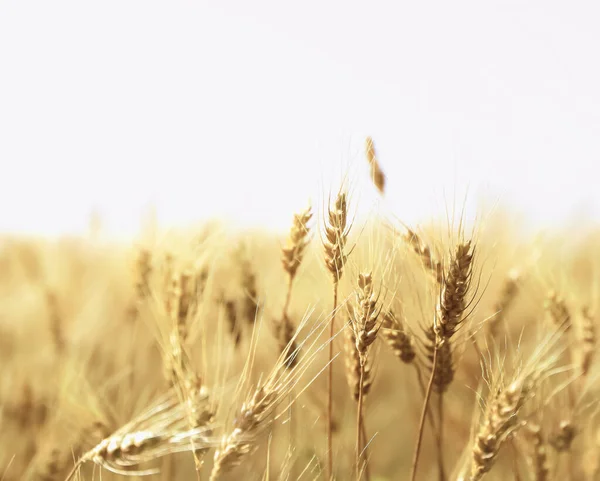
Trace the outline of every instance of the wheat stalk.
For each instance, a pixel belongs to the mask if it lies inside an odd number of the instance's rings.
[[[345,248],[351,224],[348,223],[347,194],[340,190],[333,205],[329,205],[327,219],[325,225],[325,238],[323,242],[325,254],[325,264],[333,279],[333,306],[330,323],[330,338],[334,337],[335,321],[338,305],[338,286],[347,257]],[[331,361],[333,357],[333,343],[330,343],[329,348],[328,388],[327,403],[327,454],[326,477],[327,481],[332,480],[333,470],[333,451],[332,434],[333,420],[333,365]]]
[[[361,478],[361,454],[363,450],[361,444],[361,435],[364,425],[363,406],[365,374],[368,374],[368,384],[373,383],[370,374],[370,369],[367,370],[368,355],[371,346],[376,339],[381,326],[378,320],[380,309],[377,305],[378,300],[374,291],[372,273],[360,273],[358,279],[358,287],[356,291],[356,306],[351,307],[350,323],[355,349],[358,355],[359,367],[358,399],[357,412],[356,461],[357,479]],[[364,451],[365,465],[368,466],[368,457]]]
[[[288,276],[287,290],[281,318],[276,324],[276,336],[279,342],[281,352],[285,349],[292,340],[294,336],[295,329],[289,317],[289,308],[294,280],[303,258],[306,247],[308,245],[310,232],[308,224],[312,216],[310,205],[306,210],[294,215],[294,220],[289,235],[287,245],[282,248],[282,263],[284,270]],[[293,367],[296,361],[295,354],[287,360],[288,367]],[[296,346],[292,346],[291,352],[296,353]]]
[[[445,480],[445,473],[443,455],[441,448],[443,440],[443,395],[454,376],[454,370],[450,340],[464,321],[464,314],[468,305],[467,295],[471,282],[473,254],[471,240],[457,245],[446,271],[443,276],[443,281],[440,287],[440,293],[433,324],[425,333],[428,342],[426,346],[429,352],[429,359],[432,365],[430,377],[422,410],[412,466],[411,481],[415,480],[426,414],[432,389],[437,391],[439,396],[438,413],[439,419],[437,440],[438,445],[439,476],[441,481]]]

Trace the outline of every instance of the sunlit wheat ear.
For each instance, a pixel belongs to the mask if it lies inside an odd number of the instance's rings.
[[[503,284],[500,296],[494,305],[494,315],[488,320],[488,331],[491,336],[496,336],[498,328],[503,322],[510,307],[511,307],[518,295],[521,284],[521,273],[515,269],[510,271]]]
[[[544,438],[540,425],[532,422],[527,422],[525,436],[530,448],[529,449],[528,461],[532,474],[533,481],[548,481],[550,478],[550,470],[549,466],[547,445]]]
[[[415,358],[416,354],[414,338],[406,329],[404,324],[394,310],[389,309],[384,313],[381,331],[381,335],[385,342],[389,346],[396,357],[406,364],[412,363]]]
[[[309,236],[310,230],[308,224],[313,215],[310,206],[306,210],[294,215],[294,220],[288,238],[287,245],[282,248],[282,265],[288,277],[287,291],[282,314],[280,319],[275,322],[275,334],[282,352],[293,340],[295,328],[289,316],[289,308],[294,280],[304,256],[304,252],[309,242]],[[295,355],[291,355],[286,361],[287,366],[291,368],[295,365],[296,361]],[[293,353],[297,352],[295,344],[290,350]]]
[[[374,291],[372,273],[361,273],[358,277],[358,285],[355,291],[356,301],[350,308],[350,325],[358,358],[359,364],[356,435],[356,469],[359,474],[364,467],[360,459],[365,459],[364,468],[368,473],[368,458],[366,450],[362,443],[366,441],[366,435],[362,434],[366,432],[363,416],[363,407],[365,390],[364,385],[366,376],[369,387],[372,382],[372,377],[368,364],[370,348],[375,341],[382,324],[378,320],[381,309],[378,303],[378,296]]]
[[[325,253],[325,262],[326,266],[333,278],[334,283],[338,282],[342,275],[344,266],[347,258],[345,250],[347,239],[351,225],[348,222],[348,215],[347,196],[345,192],[340,191],[337,196],[334,204],[329,207],[327,218],[325,225],[325,238],[323,242]]]
[[[356,349],[363,364],[366,360],[369,348],[376,338],[382,323],[378,322],[380,311],[378,304],[378,298],[374,290],[372,277],[371,273],[359,274],[358,281],[358,287],[355,292],[356,298],[356,305],[351,307],[351,326],[354,333]]]
[[[81,465],[86,462],[92,462],[114,473],[131,476],[141,476],[159,473],[159,468],[137,469],[140,464],[154,461],[161,457],[175,453],[213,446],[215,442],[208,435],[215,426],[208,426],[198,429],[189,429],[186,408],[179,400],[173,389],[168,393],[135,418],[82,456],[66,479],[68,481],[74,476]]]
[[[557,336],[553,334],[540,344],[534,353],[517,372],[508,383],[502,383],[502,376],[496,385],[490,386],[490,394],[486,403],[486,407],[477,429],[471,452],[471,462],[468,470],[471,481],[478,481],[493,467],[501,447],[506,439],[524,425],[520,415],[523,406],[534,397],[541,383],[552,374],[558,358],[558,351],[556,347]]]
[[[251,453],[257,448],[261,435],[268,431],[277,417],[275,412],[280,405],[288,399],[289,395],[296,386],[319,352],[323,350],[331,340],[322,345],[316,345],[317,338],[327,324],[323,323],[312,328],[307,339],[311,340],[310,345],[306,346],[307,341],[300,343],[297,349],[304,347],[306,354],[300,358],[292,369],[287,366],[286,361],[290,355],[291,345],[282,352],[274,367],[266,379],[250,391],[235,416],[233,424],[233,430],[224,436],[218,448],[215,452],[213,468],[211,472],[210,480],[214,481],[218,479],[224,474],[240,464],[243,458]],[[284,412],[304,390],[310,386],[312,379],[302,389],[290,403],[284,407]]]
[[[467,293],[471,285],[474,250],[472,247],[471,240],[457,245],[449,266],[445,273],[437,309],[437,327],[440,331],[442,337],[447,339],[453,336],[463,320],[463,316],[468,305]]]
[[[385,175],[382,170],[377,158],[374,143],[372,137],[367,137],[365,141],[365,152],[370,168],[370,173],[371,179],[373,183],[378,190],[382,195],[385,193],[385,186],[386,180]]]
[[[282,247],[282,264],[285,271],[290,278],[294,278],[303,259],[305,250],[308,243],[310,230],[308,224],[312,217],[312,209],[310,206],[303,211],[294,215],[293,224],[290,230],[286,246]]]
[[[423,265],[426,269],[434,278],[438,284],[441,284],[443,280],[443,267],[442,262],[433,255],[430,248],[417,233],[407,228],[407,232],[404,236],[405,241],[411,246],[414,251],[419,257]]]

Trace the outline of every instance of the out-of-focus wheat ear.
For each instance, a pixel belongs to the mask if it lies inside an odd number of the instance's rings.
[[[219,300],[219,304],[224,312],[225,318],[228,328],[230,334],[236,348],[238,348],[240,344],[242,337],[242,331],[241,327],[238,322],[237,309],[235,301],[230,299],[225,298],[224,293]]]
[[[22,430],[30,428],[38,429],[46,423],[48,416],[48,409],[44,400],[36,396],[30,383],[24,381],[19,396],[14,404],[4,406],[3,411],[16,421],[18,425]]]
[[[64,453],[57,447],[52,449],[45,459],[36,467],[33,477],[36,481],[62,481],[68,472],[70,458],[64,455]]]
[[[513,269],[508,274],[503,284],[500,296],[494,305],[494,315],[489,320],[487,326],[488,332],[490,336],[495,337],[497,334],[498,328],[504,321],[506,317],[506,313],[514,302],[518,295],[521,283],[521,276],[520,271]]]
[[[285,360],[285,366],[290,369],[294,368],[297,362],[298,350],[299,349],[294,337],[296,330],[289,317],[286,314],[280,321],[276,322],[275,332],[279,345],[280,352],[282,353],[287,350],[289,353]]]
[[[584,306],[581,311],[581,315],[579,351],[579,369],[581,377],[584,378],[588,375],[593,359],[596,348],[596,337],[595,318],[590,312],[588,307]]]
[[[547,316],[551,322],[555,325],[565,338],[568,349],[565,350],[566,364],[570,366],[575,365],[573,361],[578,354],[577,345],[572,342],[573,336],[573,332],[572,328],[573,322],[571,311],[565,299],[556,290],[551,290],[548,294],[544,305]],[[576,387],[574,383],[570,383],[567,387],[567,393],[570,409],[574,409],[575,405],[576,392],[575,391]]]
[[[66,348],[66,344],[63,319],[60,311],[58,299],[56,292],[48,286],[45,290],[45,297],[51,335],[54,347],[57,355],[63,354]]]
[[[197,302],[199,302],[203,299],[206,289],[208,281],[209,274],[209,270],[207,266],[204,266],[197,270],[196,269],[195,280],[195,291]]]
[[[416,354],[414,338],[404,327],[404,323],[400,321],[394,310],[389,309],[384,313],[381,333],[382,337],[386,343],[391,349],[395,356],[404,363],[409,364],[414,361]]]
[[[243,316],[249,325],[254,325],[259,309],[258,291],[256,274],[249,260],[245,256],[240,258],[241,278],[242,287],[244,294],[242,305]]]
[[[453,336],[461,323],[464,321],[463,316],[468,304],[467,295],[471,284],[474,250],[470,240],[466,242],[458,244],[443,279],[437,313],[438,327],[441,331],[442,337],[449,338]]]
[[[572,324],[571,313],[564,298],[558,294],[556,290],[552,290],[548,293],[545,305],[546,311],[551,321],[558,327],[567,331],[571,329]]]
[[[139,249],[134,270],[135,287],[137,300],[139,302],[144,301],[150,294],[150,283],[152,271],[152,252],[148,249]]]
[[[377,158],[373,139],[371,137],[367,137],[365,141],[365,153],[370,167],[370,171],[371,179],[373,183],[382,196],[385,192],[385,183],[386,179],[381,167]]]
[[[550,470],[549,466],[547,445],[544,438],[541,427],[539,424],[531,422],[527,422],[526,427],[526,434],[525,438],[530,446],[528,457],[528,463],[530,467],[533,480],[536,481],[548,481],[550,478]]]
[[[442,262],[433,255],[430,248],[420,236],[415,232],[407,228],[407,232],[404,236],[405,241],[409,244],[417,255],[428,272],[430,272],[438,284],[443,283],[443,267]]]
[[[175,260],[173,254],[167,251],[164,256],[161,266],[162,286],[162,294],[164,297],[165,301],[168,305],[168,298],[170,291],[172,287],[172,283],[175,272]],[[167,304],[167,312],[169,312],[169,308]]]
[[[568,419],[565,419],[560,422],[557,430],[550,436],[549,441],[550,445],[558,452],[561,453],[569,451],[577,432],[576,428],[572,421]]]
[[[186,342],[189,332],[189,328],[188,324],[190,312],[194,301],[193,297],[192,280],[191,274],[187,272],[183,272],[173,276],[168,306],[170,319],[182,343]]]

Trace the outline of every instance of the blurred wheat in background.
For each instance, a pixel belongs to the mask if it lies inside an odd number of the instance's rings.
[[[360,197],[350,181],[330,188],[326,203],[290,213],[290,233],[278,235],[257,230],[238,230],[216,221],[188,231],[142,232],[134,243],[109,244],[81,237],[50,240],[3,236],[0,246],[0,477],[3,481],[84,479],[225,480],[495,480],[600,480],[600,428],[597,419],[599,391],[596,334],[599,304],[598,231],[579,237],[568,231],[528,238],[516,231],[509,215],[497,211],[468,223],[459,204],[437,222],[408,226],[392,214],[370,208],[368,217],[355,215]],[[386,177],[372,138],[366,139],[363,175],[369,175],[382,203],[393,180]]]

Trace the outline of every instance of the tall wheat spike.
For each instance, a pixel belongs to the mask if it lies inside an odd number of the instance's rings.
[[[345,249],[349,231],[351,226],[348,222],[348,210],[346,193],[340,190],[333,205],[329,205],[325,227],[325,238],[323,242],[325,254],[325,264],[332,277],[333,283],[333,306],[330,324],[330,339],[334,336],[336,314],[338,307],[338,286],[347,257]],[[328,388],[327,405],[327,451],[326,480],[331,481],[333,474],[333,387],[333,365],[331,361],[333,357],[333,343],[330,343],[329,348]]]

